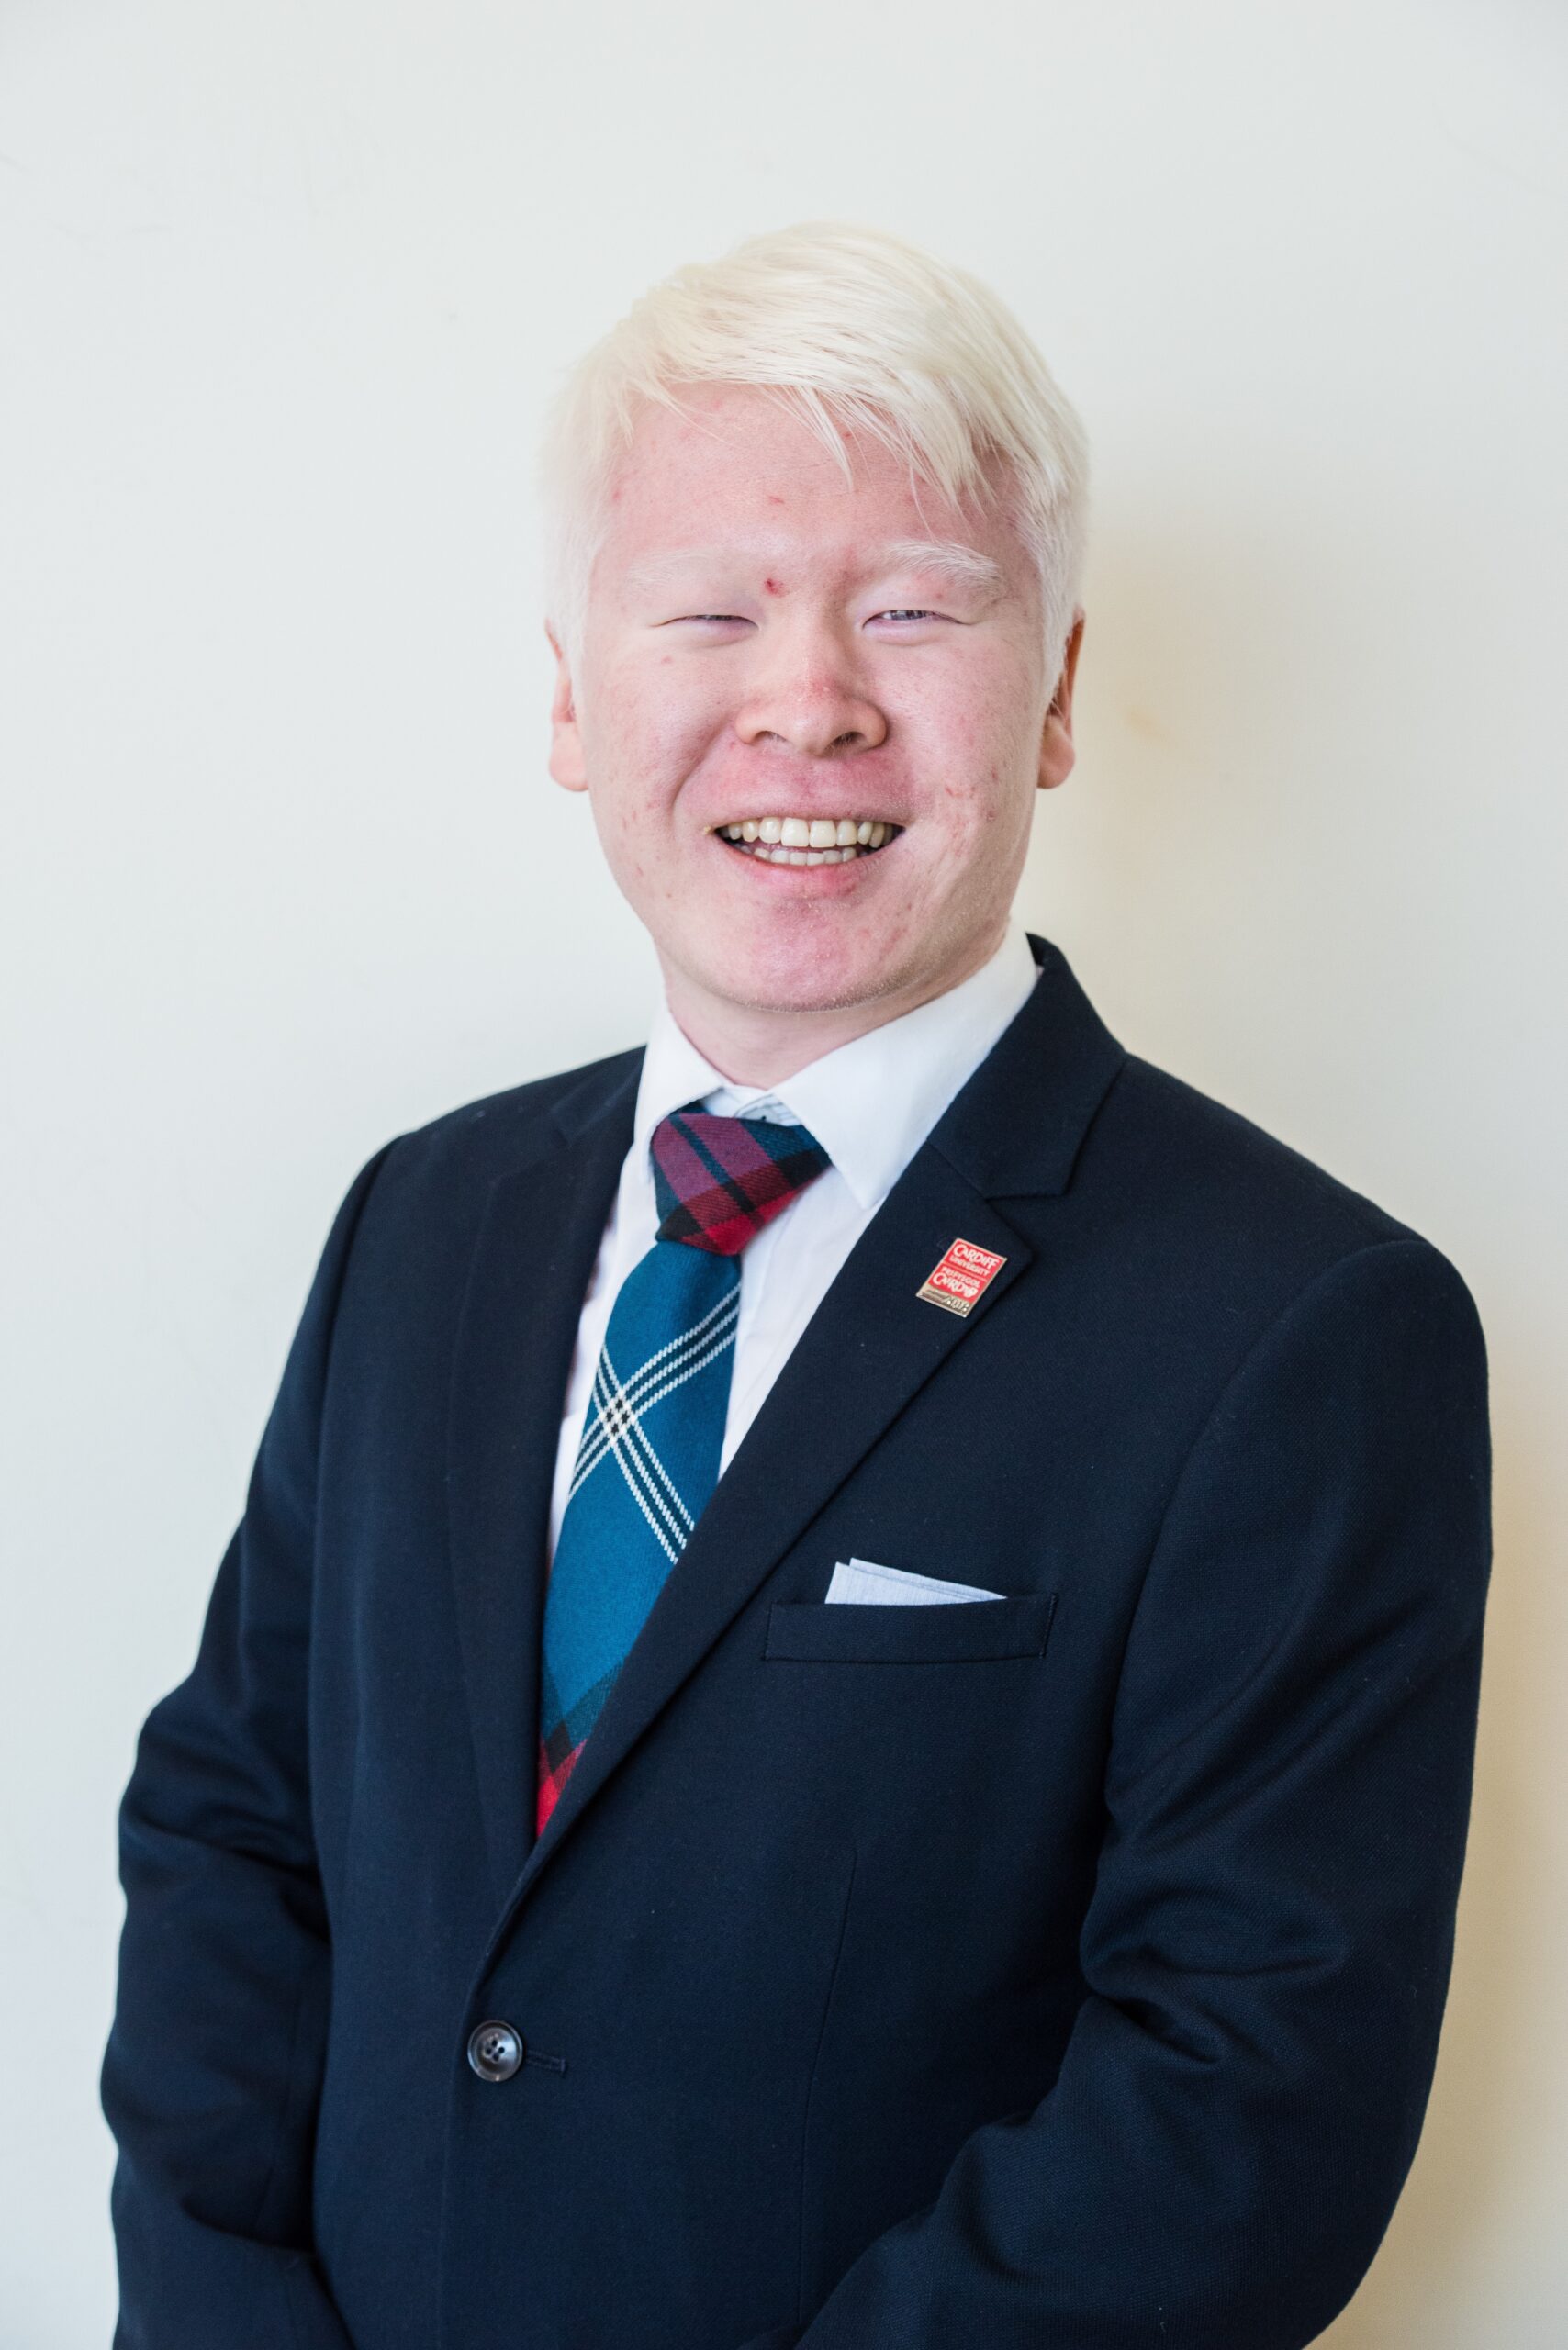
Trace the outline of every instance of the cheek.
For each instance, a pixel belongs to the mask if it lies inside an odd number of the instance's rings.
[[[693,678],[677,655],[659,652],[607,675],[598,683],[596,739],[599,768],[606,780],[635,791],[640,799],[655,801],[674,789],[728,728],[728,711],[707,681]]]
[[[932,698],[921,729],[923,763],[938,779],[938,809],[946,830],[968,841],[1007,827],[1004,819],[1015,812],[1033,778],[1028,732],[1016,699],[1007,699],[1000,687],[995,698],[971,692]]]
[[[949,761],[960,763],[967,777],[980,785],[992,770],[1002,776],[1014,768],[1027,731],[1026,714],[1034,703],[1033,679],[1020,673],[1020,664],[1012,647],[978,646],[965,651],[965,657],[945,667],[935,667],[920,680],[907,708],[908,720],[925,744]]]

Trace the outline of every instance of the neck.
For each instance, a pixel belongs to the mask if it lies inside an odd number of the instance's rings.
[[[669,1011],[689,1040],[729,1083],[748,1088],[778,1085],[822,1057],[958,986],[991,957],[1002,941],[1007,918],[1005,912],[991,931],[975,941],[964,959],[886,993],[852,1003],[804,1010],[761,1006],[720,996],[700,986],[660,952],[659,957]]]

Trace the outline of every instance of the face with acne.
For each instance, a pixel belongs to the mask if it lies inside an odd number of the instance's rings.
[[[654,938],[675,1015],[720,1067],[717,1038],[793,1029],[813,1040],[798,1060],[958,984],[999,945],[1025,854],[1036,790],[1062,781],[1071,767],[1070,693],[1081,621],[1059,676],[1047,674],[1037,572],[1005,509],[947,503],[872,440],[850,438],[851,484],[806,423],[752,388],[705,387],[682,393],[683,414],[646,408],[611,487],[608,528],[595,562],[577,674],[558,653],[551,773],[566,789],[588,791],[597,830],[618,885]]]

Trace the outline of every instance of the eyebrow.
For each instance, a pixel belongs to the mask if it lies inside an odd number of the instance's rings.
[[[878,568],[918,570],[937,575],[952,585],[999,595],[1006,587],[1005,576],[999,563],[961,542],[913,539],[897,542],[886,550],[887,563]]]
[[[1000,564],[962,542],[913,538],[893,543],[883,548],[875,563],[866,566],[864,576],[872,576],[891,571],[916,570],[939,576],[948,585],[994,596],[1005,591],[1006,578]],[[750,560],[783,563],[787,558],[742,546],[722,546],[685,548],[629,564],[622,576],[622,586],[635,594],[665,583],[672,575],[695,565],[745,562]]]

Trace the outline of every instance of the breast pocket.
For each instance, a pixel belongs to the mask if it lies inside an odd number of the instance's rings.
[[[790,1662],[915,1663],[929,1662],[980,1662],[1043,1656],[1055,1606],[1054,1593],[982,1601],[910,1605],[774,1602],[770,1607],[764,1655],[767,1660]]]

